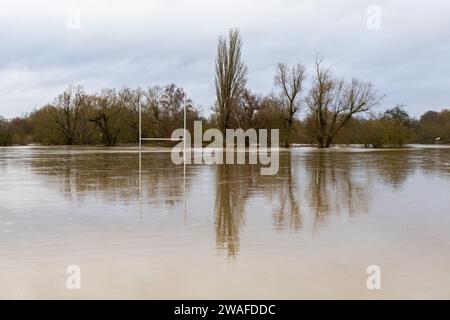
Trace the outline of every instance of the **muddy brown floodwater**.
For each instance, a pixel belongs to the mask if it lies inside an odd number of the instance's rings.
[[[148,299],[159,298],[219,299],[388,298],[450,298],[450,148],[412,146],[401,150],[370,150],[345,148],[322,151],[310,148],[301,148],[280,152],[280,172],[274,176],[261,176],[258,165],[188,165],[184,174],[183,167],[172,164],[169,153],[149,150],[143,154],[142,193],[139,197],[138,156],[134,148],[0,147],[0,298],[127,298]],[[374,264],[381,268],[381,290],[368,290],[366,268]],[[68,265],[78,265],[81,269],[81,290],[67,290]]]

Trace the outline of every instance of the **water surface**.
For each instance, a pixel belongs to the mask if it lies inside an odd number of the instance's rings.
[[[142,189],[139,193],[138,157],[135,148],[27,147],[0,148],[0,298],[165,298],[216,299],[391,298],[450,298],[450,148],[429,148],[414,146],[401,150],[370,150],[346,148],[331,150],[300,148],[280,153],[280,172],[274,176],[261,176],[257,165],[190,165],[185,168],[173,165],[168,152],[149,150],[143,156]],[[79,264],[82,272],[82,288],[78,292],[66,289],[66,267]],[[382,269],[382,290],[371,291],[366,288],[366,267],[377,264]]]

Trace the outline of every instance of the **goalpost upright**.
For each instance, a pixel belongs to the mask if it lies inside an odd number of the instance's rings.
[[[158,138],[146,138],[142,137],[142,105],[141,100],[142,99],[138,98],[139,121],[139,199],[141,204],[142,194],[142,141],[183,141],[183,182],[184,204],[184,208],[185,222],[186,220],[186,130],[187,110],[186,105],[184,105],[183,116],[183,139],[165,138],[164,137]]]

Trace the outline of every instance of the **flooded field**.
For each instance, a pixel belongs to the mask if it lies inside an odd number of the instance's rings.
[[[185,167],[172,164],[169,152],[146,150],[142,159],[142,191],[139,190],[138,155],[135,148],[109,148],[24,147],[0,148],[0,298],[38,298],[239,299],[370,298],[450,298],[450,148],[412,146],[396,150],[370,150],[350,148],[327,150],[300,148],[281,152],[279,174],[272,176],[261,176],[259,165],[189,165]],[[381,290],[368,290],[366,268],[375,264],[381,268]],[[81,270],[81,290],[68,290],[66,268],[76,264]]]

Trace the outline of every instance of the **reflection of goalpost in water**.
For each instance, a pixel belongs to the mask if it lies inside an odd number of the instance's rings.
[[[142,105],[140,100],[138,101],[139,111],[139,193],[140,215],[141,220],[142,218],[142,141],[183,141],[183,188],[184,210],[184,217],[186,220],[186,140],[183,134],[183,138],[178,139],[176,138],[163,138],[165,137],[157,138],[146,138],[142,137]],[[186,104],[183,111],[183,123],[184,135],[186,131]]]

